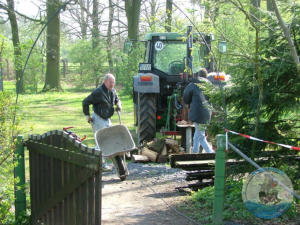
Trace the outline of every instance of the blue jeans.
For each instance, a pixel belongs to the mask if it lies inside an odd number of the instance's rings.
[[[208,143],[205,134],[205,130],[206,126],[201,124],[195,123],[194,122],[195,127],[195,131],[193,139],[193,147],[192,152],[195,153],[199,153],[200,144],[202,146],[204,150],[208,153],[214,153],[214,152],[211,147]]]

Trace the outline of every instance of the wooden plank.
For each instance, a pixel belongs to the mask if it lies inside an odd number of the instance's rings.
[[[48,145],[32,141],[28,141],[27,144],[30,151],[34,151],[38,153],[52,157],[58,159],[68,162],[73,163],[77,165],[96,170],[96,172],[99,168],[100,159],[97,157],[77,152],[74,152],[64,149]]]
[[[76,199],[76,224],[81,225],[79,224],[83,224],[82,219],[82,203],[81,192],[81,188],[82,184],[80,185],[79,185],[77,189],[75,191],[76,195],[75,193]],[[76,167],[76,174],[80,172],[81,168],[77,166]],[[82,169],[83,172],[84,170],[87,172],[89,172],[85,170],[85,169]]]
[[[170,160],[170,164],[173,169],[175,166],[175,162],[178,161],[184,161],[201,160],[210,160],[215,159],[215,153],[203,153],[199,154],[172,154],[169,156]]]
[[[44,167],[45,169],[46,167],[45,176],[45,180],[44,187],[45,195],[46,199],[49,199],[51,197],[51,193],[50,186],[51,185],[50,180],[51,169],[50,164],[50,158],[48,157],[44,157],[45,158]]]
[[[36,195],[37,211],[41,204],[41,190],[42,190],[40,186],[41,182],[40,176],[41,178],[40,162],[40,155],[38,154],[37,153],[35,158],[36,170]],[[35,218],[38,219],[38,218],[39,217]]]
[[[176,166],[180,166],[178,167],[182,166],[197,165],[213,165],[215,164],[215,160],[195,160],[193,161],[177,161],[175,162]]]
[[[45,224],[50,224],[50,217],[51,215],[49,211],[46,213],[46,220]]]
[[[149,162],[150,161],[148,157],[144,155],[132,155],[131,157],[131,161],[135,163],[145,162]]]
[[[88,180],[86,180],[82,185],[82,194],[81,192],[82,200],[82,224],[88,224],[88,200],[87,202],[88,196]]]
[[[69,216],[68,212],[69,202],[69,195],[65,197],[64,202],[64,224],[69,224]],[[69,163],[65,162],[64,163],[64,179],[63,186],[65,186],[69,181]]]
[[[60,171],[61,184],[61,188],[63,188],[65,184],[65,179],[64,181],[65,177],[64,179],[65,172],[64,174],[65,167],[64,165],[65,165],[64,161],[61,161],[60,164],[61,164]],[[66,198],[63,198],[60,204],[60,211],[61,223],[62,225],[66,224],[63,222],[65,221],[64,216],[64,207],[65,209],[64,205],[65,203],[64,199]]]
[[[59,160],[54,158],[54,187],[54,195],[56,194],[60,187],[59,186],[59,180],[58,176],[59,174],[59,170],[58,166],[59,164]],[[59,219],[58,216],[59,218],[58,211],[59,211],[58,208],[58,201],[54,206],[53,204],[54,212],[54,221],[55,225],[59,225],[58,223]]]
[[[35,153],[33,152],[29,152],[29,160],[30,178],[30,190],[31,208],[31,213],[32,219],[35,219],[36,217],[36,194],[35,196],[36,191],[35,186],[36,182],[35,169],[36,171],[35,164],[35,159],[34,161]]]
[[[56,192],[52,198],[47,200],[40,208],[38,214],[38,216],[41,216],[46,211],[51,208],[58,204],[63,198],[74,191],[87,179],[93,174],[91,171],[92,170],[83,170],[79,172],[81,173],[77,173],[75,178],[63,188],[62,188]]]
[[[188,187],[189,188],[190,188],[195,191],[202,188],[209,186],[213,186],[214,184],[214,180],[206,182],[198,182],[193,184],[189,184]]]
[[[75,191],[73,190],[70,195],[70,224],[72,224],[76,225],[76,206]],[[76,179],[76,173],[75,168],[77,167],[73,164],[71,164],[70,171],[70,182],[75,179]]]
[[[45,190],[45,186],[47,177],[47,169],[45,165],[46,160],[44,156],[40,154],[39,155],[39,162],[40,166],[39,166],[41,174],[40,175],[40,179],[39,177],[40,183],[40,190],[41,190],[43,191],[41,191],[40,192],[40,204],[42,204],[46,199],[46,191],[44,191]]]
[[[195,180],[199,180],[211,178],[214,176],[214,171],[212,170],[210,171],[200,171],[189,173],[187,173],[186,180],[187,181]]]
[[[58,170],[57,176],[57,180],[58,180],[57,184],[58,190],[62,188],[63,187],[62,184],[62,177],[63,169],[62,162],[64,161],[58,160],[57,163],[57,172]],[[63,202],[64,196],[60,201],[57,206],[57,224],[60,225],[64,225],[63,222],[63,212],[62,214],[63,208]]]
[[[95,175],[95,225],[101,225],[101,197],[102,193],[101,178],[101,171],[99,170]]]
[[[50,195],[51,197],[54,196],[54,187],[55,189],[54,184],[54,166],[55,168],[54,161],[55,159],[51,157],[50,160]],[[54,224],[54,210],[53,208],[49,208],[50,210],[50,224]]]
[[[88,223],[86,224],[95,225],[95,219],[94,221],[95,213],[95,174],[93,174],[88,180]],[[94,171],[93,173],[95,173]]]

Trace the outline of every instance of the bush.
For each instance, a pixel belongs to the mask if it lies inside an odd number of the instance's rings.
[[[17,136],[18,132],[17,123],[14,124],[12,123],[15,110],[14,105],[14,101],[11,95],[5,92],[0,92],[0,224],[12,224],[14,219],[14,214],[10,208],[14,205],[14,174],[13,152],[15,148],[15,141],[11,136]]]

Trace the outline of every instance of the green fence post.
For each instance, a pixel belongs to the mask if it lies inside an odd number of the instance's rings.
[[[223,218],[224,198],[225,177],[225,170],[226,168],[225,163],[226,159],[225,144],[226,136],[224,135],[219,134],[218,136],[217,134],[217,150],[216,154],[215,171],[215,179],[214,183],[215,193],[214,203],[213,210],[213,220],[215,225],[223,224]]]
[[[17,138],[16,151],[15,150],[14,161],[15,165],[14,172],[14,176],[15,180],[17,178],[18,180],[17,182],[15,181],[15,189],[14,187],[15,193],[15,216],[16,220],[21,215],[26,213],[26,203],[25,182],[25,171],[24,150],[24,143],[23,136],[19,135]]]

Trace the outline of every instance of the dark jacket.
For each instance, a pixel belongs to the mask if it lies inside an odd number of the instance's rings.
[[[207,99],[200,88],[197,85],[197,83],[205,82],[195,79],[194,81],[189,84],[188,84],[184,90],[183,99],[185,104],[189,104],[190,106],[190,110],[188,115],[190,120],[193,122],[196,122],[200,124],[209,124],[211,119],[211,110],[208,102]]]
[[[112,91],[109,91],[103,83],[102,85],[97,88],[88,96],[84,99],[82,103],[83,109],[83,113],[86,115],[90,115],[89,110],[89,105],[93,104],[93,111],[101,117],[101,118],[106,119],[110,118],[114,113],[114,109],[113,105],[118,103],[119,99],[118,97],[115,89],[112,89]]]

